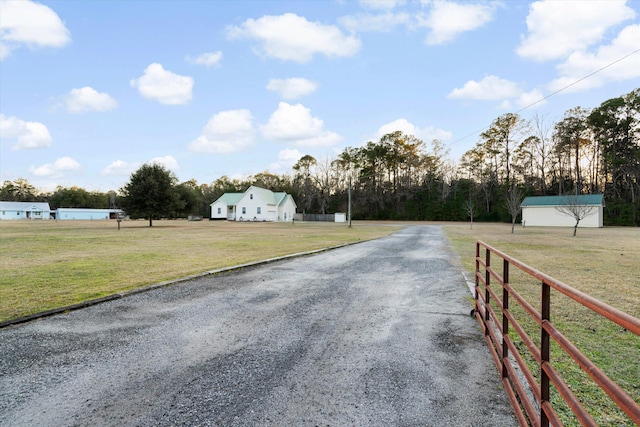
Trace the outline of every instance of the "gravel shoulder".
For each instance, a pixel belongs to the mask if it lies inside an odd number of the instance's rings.
[[[304,257],[204,277],[0,330],[0,426],[107,426],[116,425],[149,426],[191,425],[210,426],[297,425],[304,426],[410,426],[414,425],[509,426],[517,425],[487,348],[470,311],[469,291],[440,228],[433,226],[411,226],[385,238]]]

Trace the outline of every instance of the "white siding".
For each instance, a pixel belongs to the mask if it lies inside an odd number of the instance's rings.
[[[216,219],[226,219],[227,217],[227,205],[221,201],[216,201],[215,203],[211,204],[211,218]],[[220,211],[220,213],[217,212]]]
[[[272,211],[274,208],[272,201],[270,206],[268,205],[269,201],[263,200],[260,196],[260,192],[256,191],[252,188],[249,188],[241,199],[237,202],[237,219],[243,221],[263,221],[274,220],[269,218],[269,207]],[[258,207],[260,207],[261,213],[258,213]],[[246,213],[243,213],[243,208],[245,209]]]
[[[50,219],[51,212],[48,203],[40,202],[14,202],[0,201],[0,220],[31,219]]]
[[[218,200],[211,204],[211,219],[227,219],[239,221],[292,221],[296,208],[295,202],[290,195],[283,193],[275,193],[269,190],[254,186],[252,186],[243,193],[226,193]]]
[[[575,225],[575,220],[572,216],[559,212],[552,206],[524,206],[522,209],[522,217],[524,226],[549,226],[572,227]],[[603,211],[602,207],[594,207],[593,211],[579,222],[579,227],[603,227]]]
[[[296,210],[296,206],[294,201],[293,201],[292,197],[288,197],[284,204],[278,208],[278,221],[292,221]]]

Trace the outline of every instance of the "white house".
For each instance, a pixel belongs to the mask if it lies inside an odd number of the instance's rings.
[[[579,227],[603,227],[603,212],[604,202],[602,194],[589,194],[591,195],[555,196],[526,197],[521,204],[522,210],[522,219],[524,227],[531,226],[561,226],[572,227],[576,224],[576,219],[573,215],[561,212],[559,209],[570,210],[580,210],[585,214],[583,219],[580,220]]]
[[[283,192],[275,192],[256,186],[251,186],[243,193],[225,193],[221,197],[211,204],[211,219],[223,219],[241,221],[292,221],[296,210],[297,206],[292,196]]]
[[[51,212],[49,204],[45,202],[24,202],[0,201],[0,220],[32,219],[50,219],[51,215]]]

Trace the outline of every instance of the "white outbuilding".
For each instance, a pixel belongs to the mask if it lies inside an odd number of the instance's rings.
[[[49,204],[45,202],[24,202],[4,201],[0,201],[0,220],[32,219],[51,219],[51,212]]]
[[[120,209],[102,209],[80,208],[58,208],[56,211],[56,219],[61,220],[103,220],[116,219],[124,217],[124,212]]]
[[[211,219],[222,219],[238,221],[293,221],[297,206],[292,196],[284,192],[274,192],[270,190],[255,186],[251,186],[243,193],[226,193],[211,204]]]
[[[530,197],[526,197],[521,204],[522,210],[522,222],[524,227],[535,226],[558,226],[573,227],[576,223],[575,213],[583,216],[580,220],[578,227],[603,227],[603,216],[604,200],[602,194],[590,194],[584,195],[546,196]]]

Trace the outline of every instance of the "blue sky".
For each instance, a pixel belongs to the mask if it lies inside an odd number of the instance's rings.
[[[118,190],[143,162],[161,162],[183,181],[194,178],[200,183],[209,183],[222,176],[239,177],[266,171],[283,175],[303,155],[332,159],[347,146],[359,146],[397,129],[417,136],[428,144],[436,137],[446,145],[454,162],[477,143],[479,133],[501,114],[513,111],[530,120],[536,113],[551,122],[561,119],[566,110],[579,106],[589,108],[640,87],[640,1],[419,1],[415,0],[203,1],[54,1],[0,0],[0,181],[25,178],[42,191],[75,184],[89,190]],[[572,86],[576,81],[614,62],[611,66]],[[570,85],[565,89],[530,108],[523,108]]]

